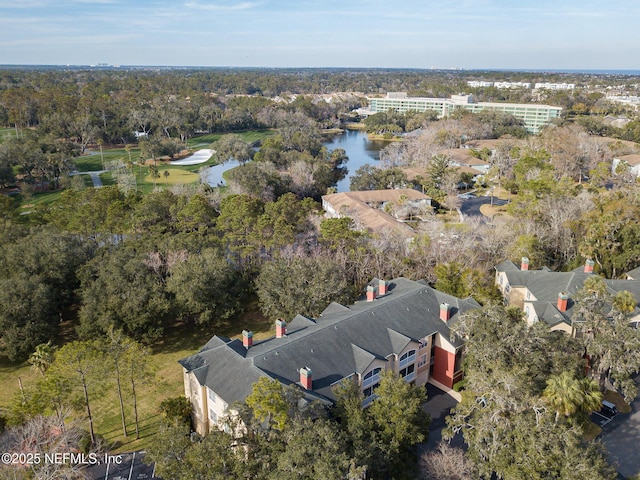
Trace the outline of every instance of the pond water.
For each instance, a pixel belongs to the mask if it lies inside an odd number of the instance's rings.
[[[360,167],[367,164],[376,164],[379,159],[379,151],[389,143],[384,141],[369,141],[366,133],[362,131],[352,130],[345,130],[342,134],[336,135],[324,143],[326,147],[332,150],[339,148],[344,149],[349,159],[346,165],[348,172],[347,176],[337,184],[337,192],[349,192],[350,178],[356,171]],[[238,161],[229,161],[222,164],[207,168],[203,174],[203,181],[214,187],[219,186],[224,184],[222,173],[239,165]]]
[[[382,141],[372,141],[368,140],[366,132],[357,130],[345,130],[343,134],[335,136],[329,141],[323,144],[332,150],[339,148],[344,149],[349,159],[346,165],[348,172],[347,176],[337,184],[337,192],[348,192],[350,188],[350,177],[361,167],[368,164],[371,165],[376,164],[379,159],[379,152],[390,142]]]
[[[240,162],[236,160],[231,160],[224,163],[205,168],[201,173],[202,182],[207,184],[213,187],[217,187],[225,184],[223,177],[224,172],[240,165]]]

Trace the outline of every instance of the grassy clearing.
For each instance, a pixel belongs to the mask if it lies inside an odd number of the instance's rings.
[[[244,314],[232,325],[216,328],[193,325],[187,326],[176,324],[166,329],[162,339],[151,346],[152,352],[149,362],[155,378],[138,388],[138,411],[140,422],[141,439],[135,440],[135,427],[132,400],[128,385],[123,384],[125,411],[129,436],[125,437],[123,433],[116,388],[111,382],[99,391],[94,391],[90,398],[96,433],[102,436],[115,452],[123,452],[146,448],[158,430],[160,418],[158,412],[159,405],[165,399],[183,395],[184,391],[182,370],[177,361],[198,351],[210,337],[216,334],[233,338],[241,338],[242,329],[253,330],[255,340],[261,340],[273,336],[272,323],[261,315],[255,301],[249,304],[249,311]],[[18,376],[22,381],[24,388],[28,388],[39,378],[39,374],[31,369],[28,363],[13,364],[0,357],[0,383],[4,388],[0,389],[0,410],[9,407],[14,397],[19,394]],[[72,322],[66,321],[61,337],[65,342],[75,339]],[[84,418],[84,411],[78,411],[77,416]]]
[[[595,440],[602,431],[601,427],[590,421],[589,421],[582,425],[583,437],[585,441],[590,441]]]
[[[21,206],[20,208],[27,211],[37,205],[44,204],[49,204],[54,202],[58,199],[62,192],[62,189],[57,191],[49,192],[42,192],[34,193],[28,196],[20,195],[16,197]]]
[[[187,145],[191,148],[197,147],[202,148],[215,148],[214,143],[226,133],[213,133],[211,134],[206,134],[191,138],[187,140]],[[239,135],[244,142],[251,143],[264,139],[275,134],[275,130],[265,129],[261,129],[257,130],[253,130],[240,132],[228,132],[230,133]]]
[[[484,216],[492,218],[495,215],[507,215],[507,206],[493,206],[489,204],[485,204],[480,206],[480,211]]]
[[[82,156],[75,159],[76,167],[79,172],[99,171],[103,169],[102,160],[99,154],[91,154],[86,156]]]
[[[253,330],[255,340],[265,339],[273,335],[271,322],[267,320],[256,310],[243,315],[241,320],[231,326],[215,329],[209,327],[195,326],[186,327],[178,324],[166,330],[162,339],[154,345],[150,364],[154,373],[154,380],[141,388],[138,397],[138,408],[141,427],[141,438],[135,441],[133,411],[128,391],[125,400],[125,407],[129,436],[125,438],[122,431],[120,414],[115,387],[105,392],[99,400],[95,402],[96,420],[96,431],[111,444],[116,452],[132,451],[146,448],[159,427],[160,418],[158,414],[159,405],[164,399],[184,395],[182,369],[177,362],[181,359],[196,353],[209,338],[215,334],[239,339],[243,329]]]
[[[157,186],[163,186],[185,184],[193,183],[199,181],[199,175],[176,167],[160,167],[159,170],[160,178],[157,179]],[[147,175],[144,179],[146,183],[150,183],[153,184],[154,180],[151,175]],[[164,171],[169,172],[168,178],[164,176]]]
[[[75,161],[78,171],[81,172],[98,171],[103,170],[106,163],[116,160],[120,160],[125,161],[129,159],[129,153],[124,148],[106,149],[103,148],[102,154],[100,151],[91,151],[87,154],[76,158]],[[134,148],[130,152],[132,161],[136,162],[140,153],[140,149]]]
[[[606,390],[604,394],[603,399],[612,403],[615,404],[619,413],[630,413],[632,409],[629,404],[625,402],[624,397],[619,393],[615,391],[610,390]]]
[[[107,186],[114,185],[116,184],[115,180],[112,175],[111,172],[107,172],[99,175],[99,177],[103,185],[103,186]]]
[[[16,136],[15,129],[13,128],[0,128],[0,142],[4,141],[5,139],[14,137]]]
[[[143,166],[137,164],[140,154],[140,150],[137,146],[128,151],[123,148],[103,148],[102,153],[98,150],[93,150],[84,155],[74,159],[77,171],[81,173],[99,171],[104,170],[105,165],[113,160],[127,161],[131,159],[134,163],[132,172],[135,176],[138,190],[144,193],[151,193],[154,189],[153,179],[149,175],[149,167],[153,162],[149,158]],[[207,162],[195,165],[170,165],[168,158],[159,159],[155,162],[160,170],[170,170],[170,175],[166,182],[164,177],[159,178],[156,183],[158,187],[169,185],[189,184],[198,183],[200,170],[218,163],[217,159],[214,154]],[[193,151],[203,148],[211,148],[215,150],[215,143],[224,133],[215,133],[192,138],[187,141],[187,146]],[[50,203],[55,201],[61,192],[36,193],[29,198],[18,197],[23,208],[29,208],[40,203]],[[251,143],[268,137],[275,134],[273,130],[264,129],[237,133],[243,141]],[[110,172],[99,174],[104,186],[114,185],[115,182]],[[0,141],[6,136],[13,134],[13,129],[0,129]],[[88,176],[83,175],[84,184],[90,188],[94,185]],[[181,158],[191,154],[184,151]]]

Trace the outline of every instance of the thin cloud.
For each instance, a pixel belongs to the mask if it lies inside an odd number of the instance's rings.
[[[204,4],[200,2],[187,2],[183,5],[187,8],[202,10],[215,11],[234,11],[247,10],[252,9],[262,4],[258,2],[243,2],[232,4],[225,5],[217,4]]]

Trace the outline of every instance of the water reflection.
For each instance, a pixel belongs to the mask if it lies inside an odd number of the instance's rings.
[[[361,166],[369,164],[374,165],[379,159],[379,152],[390,142],[382,141],[369,141],[366,133],[362,131],[351,130],[347,130],[342,134],[334,136],[323,144],[331,150],[338,148],[344,149],[349,159],[346,165],[348,172],[347,176],[337,183],[337,192],[345,192],[349,191],[350,183],[350,178]],[[221,164],[206,168],[202,174],[203,182],[215,187],[224,185],[223,173],[239,165],[238,161],[232,160]]]
[[[334,136],[330,141],[324,143],[331,150],[338,148],[344,149],[349,159],[346,165],[348,172],[347,176],[337,183],[337,192],[348,192],[350,188],[350,177],[361,167],[368,164],[372,165],[376,164],[379,159],[379,152],[390,142],[382,141],[369,141],[365,132],[356,130],[346,130],[343,134]]]
[[[206,167],[201,174],[202,182],[214,187],[225,185],[225,182],[223,178],[223,173],[226,171],[236,167],[241,163],[236,160],[229,160],[227,162],[209,167]]]

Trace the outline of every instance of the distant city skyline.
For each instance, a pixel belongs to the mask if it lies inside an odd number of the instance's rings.
[[[326,1],[298,0],[136,0],[17,0],[13,2],[0,1],[0,64],[49,65],[88,65],[93,64],[130,65],[272,67],[414,68],[418,69],[441,68],[528,70],[637,70],[640,56],[640,34],[636,24],[640,14],[640,4],[629,0],[610,2],[587,0],[525,0],[395,1],[370,0]]]

